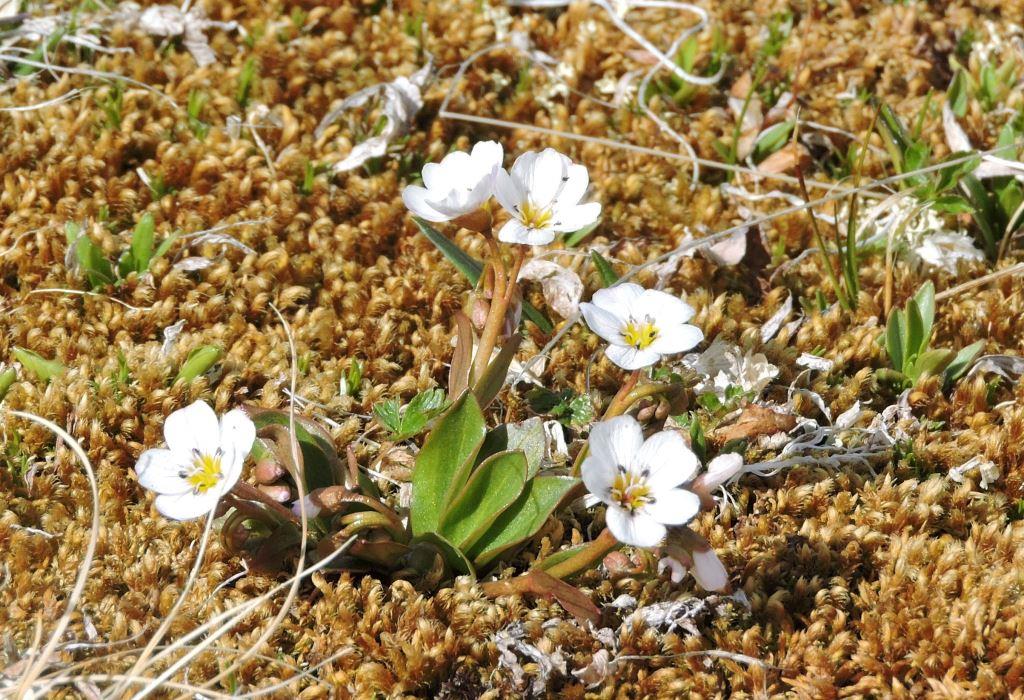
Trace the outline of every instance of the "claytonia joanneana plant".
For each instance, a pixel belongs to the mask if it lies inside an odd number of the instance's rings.
[[[167,448],[148,449],[140,457],[136,468],[139,484],[158,494],[154,505],[162,515],[175,520],[189,520],[205,515],[214,509],[222,496],[232,489],[241,474],[243,464],[254,442],[256,429],[249,417],[239,409],[232,410],[219,419],[206,402],[198,401],[187,407],[174,412],[165,420],[164,431]]]
[[[637,284],[625,283],[595,292],[590,303],[581,303],[580,308],[584,318],[591,329],[609,343],[605,350],[606,357],[620,367],[629,370],[641,369],[657,362],[665,355],[679,353],[692,348],[704,339],[701,329],[687,323],[694,316],[694,310],[680,299],[664,292],[644,289]]]

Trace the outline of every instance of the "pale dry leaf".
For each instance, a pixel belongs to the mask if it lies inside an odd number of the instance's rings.
[[[539,282],[546,302],[550,308],[564,318],[571,318],[577,313],[584,288],[583,283],[575,272],[553,262],[537,258],[533,258],[525,263],[520,271],[519,278]]]

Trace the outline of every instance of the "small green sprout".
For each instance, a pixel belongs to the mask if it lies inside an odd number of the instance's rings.
[[[38,379],[47,382],[63,374],[66,368],[63,364],[56,360],[48,360],[44,358],[39,354],[33,351],[19,347],[16,347],[11,351],[14,356],[22,365],[25,369]]]
[[[176,378],[175,383],[181,382],[188,383],[211,370],[216,363],[224,356],[224,349],[215,345],[203,345],[191,351],[182,365]]]
[[[236,100],[243,109],[247,107],[250,100],[252,87],[257,73],[257,65],[255,57],[251,57],[245,63],[239,75],[238,84],[236,91]]]
[[[443,390],[435,388],[417,394],[408,405],[401,407],[397,399],[388,399],[377,404],[372,408],[375,418],[389,433],[389,438],[397,443],[415,436],[426,428],[428,422],[447,408],[448,403]]]
[[[942,374],[945,386],[949,386],[963,375],[984,346],[984,341],[978,341],[957,352],[947,349],[930,349],[933,332],[935,305],[935,293],[933,283],[928,280],[907,303],[906,308],[894,310],[890,315],[884,336],[884,345],[893,369],[893,373],[881,373],[881,377],[890,379],[904,387],[914,386],[922,376]]]
[[[361,387],[365,364],[357,359],[353,359],[350,364],[347,372],[340,383],[340,389],[343,396],[348,396],[357,397],[361,391]]]
[[[194,89],[189,92],[187,103],[187,110],[188,124],[189,128],[196,137],[201,140],[205,139],[209,132],[210,126],[201,120],[202,113],[208,100],[207,94]]]

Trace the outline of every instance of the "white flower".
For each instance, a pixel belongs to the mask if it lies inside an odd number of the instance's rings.
[[[678,432],[664,431],[644,440],[640,424],[630,416],[620,416],[594,425],[589,442],[589,453],[582,465],[582,479],[590,492],[608,505],[606,520],[609,530],[619,541],[633,546],[650,547],[659,544],[667,533],[666,525],[681,525],[690,521],[701,510],[699,495],[678,486],[693,480],[700,463]]]
[[[496,177],[494,192],[500,204],[513,217],[499,230],[499,241],[531,245],[546,245],[553,241],[556,233],[576,231],[595,222],[601,211],[600,203],[579,204],[589,185],[589,177],[585,167],[574,163],[567,157],[550,148],[538,152],[530,151],[518,156],[510,171],[499,170]]]
[[[158,494],[155,500],[156,509],[166,517],[177,520],[188,520],[204,515],[213,509],[222,495],[232,488],[240,476],[243,464],[255,439],[256,429],[249,417],[240,409],[232,410],[220,419],[204,401],[198,401],[169,415],[163,426],[167,449],[147,449],[140,457],[136,468],[139,484]]]
[[[763,354],[748,350],[744,353],[739,347],[722,339],[719,335],[704,352],[683,357],[683,364],[701,375],[702,379],[695,387],[696,394],[713,393],[723,402],[726,398],[726,391],[731,385],[757,398],[778,373],[778,368],[770,363]]]
[[[425,187],[410,185],[403,190],[402,197],[407,208],[414,214],[428,221],[435,222],[448,221],[476,211],[492,196],[495,174],[501,170],[503,151],[501,145],[493,141],[476,143],[470,153],[460,151],[449,153],[438,163],[428,163],[423,167],[422,176]]]
[[[950,274],[956,274],[961,261],[978,262],[984,262],[984,254],[976,248],[972,239],[969,235],[960,232],[946,231],[940,231],[922,237],[913,248],[914,255],[922,262],[929,266],[940,268]]]
[[[662,356],[688,350],[703,340],[703,334],[698,327],[685,323],[694,316],[694,310],[679,298],[657,290],[646,290],[636,284],[626,283],[595,292],[590,303],[580,303],[580,309],[589,327],[610,344],[604,352],[613,363],[627,370],[638,369],[656,363]]]

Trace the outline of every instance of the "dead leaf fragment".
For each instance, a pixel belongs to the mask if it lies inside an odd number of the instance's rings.
[[[781,432],[787,432],[793,429],[797,422],[795,416],[779,413],[771,409],[755,404],[748,404],[735,422],[727,426],[718,428],[711,433],[712,440],[718,444],[723,444],[733,440],[758,438],[763,435],[771,435]]]

